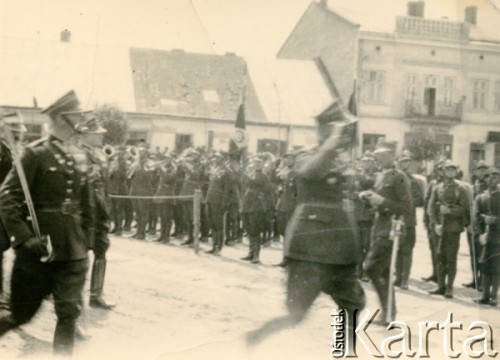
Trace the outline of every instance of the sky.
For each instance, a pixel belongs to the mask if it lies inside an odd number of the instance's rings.
[[[223,54],[230,51],[243,56],[274,57],[309,4],[312,0],[104,0],[0,0],[0,36],[59,41],[60,30],[69,29],[72,34],[71,41],[94,44],[128,46],[164,49],[177,48],[192,52]]]

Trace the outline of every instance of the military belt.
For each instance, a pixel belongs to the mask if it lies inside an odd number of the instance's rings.
[[[78,203],[70,200],[66,200],[61,204],[52,204],[42,205],[36,206],[36,210],[42,212],[61,213],[67,215],[73,215],[78,214],[82,211],[80,211],[80,207]]]

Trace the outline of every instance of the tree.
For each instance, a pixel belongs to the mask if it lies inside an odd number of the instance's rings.
[[[440,152],[440,146],[436,141],[436,137],[434,131],[430,129],[426,131],[412,133],[405,146],[411,153],[415,161],[420,161],[424,162],[425,169],[427,169],[427,162],[432,161],[436,159]]]
[[[94,112],[95,115],[100,122],[103,127],[106,128],[107,132],[104,136],[104,144],[116,145],[120,145],[124,143],[126,139],[128,130],[128,123],[125,114],[120,109],[116,107],[111,105],[105,104],[95,109]]]

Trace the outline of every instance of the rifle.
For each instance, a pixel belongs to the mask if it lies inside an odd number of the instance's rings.
[[[47,248],[48,255],[41,257],[40,262],[49,262],[52,260],[53,252],[53,248],[49,236],[43,237],[41,234],[29,187],[19,154],[12,130],[8,127],[5,128],[6,139],[9,145],[11,152],[14,166],[16,170],[21,186],[25,199],[33,229],[36,238],[42,242]],[[22,118],[19,112],[18,117]]]
[[[390,270],[389,279],[388,300],[387,319],[383,319],[388,322],[392,321],[392,306],[394,301],[393,296],[394,282],[394,278],[396,263],[397,255],[399,247],[399,242],[402,232],[402,228],[404,223],[401,219],[397,219],[393,218],[391,228],[389,239],[393,241],[392,251],[391,256]]]

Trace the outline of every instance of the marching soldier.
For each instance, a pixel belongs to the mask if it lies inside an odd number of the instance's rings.
[[[391,233],[393,220],[399,220],[407,214],[411,205],[411,199],[409,186],[403,174],[394,168],[396,146],[394,142],[381,141],[377,144],[374,154],[381,171],[377,176],[373,191],[370,190],[359,195],[366,199],[376,211],[372,232],[372,237],[369,251],[365,263],[365,268],[367,275],[372,282],[378,295],[382,310],[381,319],[376,322],[383,325],[393,320],[396,314],[396,304],[394,293],[389,294],[389,286],[391,259],[393,240]],[[392,309],[388,309],[389,296],[393,296]]]
[[[500,169],[493,167],[489,169],[488,184],[489,188],[477,197],[475,201],[475,218],[476,230],[483,247],[483,251],[480,257],[483,291],[482,298],[473,301],[479,304],[497,306],[497,298],[500,281],[500,192],[498,186],[500,178]]]
[[[12,329],[30,321],[36,313],[47,295],[52,294],[57,318],[53,347],[56,354],[69,355],[73,352],[76,322],[80,312],[81,296],[88,267],[88,230],[92,228],[91,217],[93,210],[90,206],[87,178],[87,158],[84,152],[72,143],[75,133],[75,124],[71,118],[65,116],[64,112],[78,110],[79,102],[74,92],[71,91],[41,112],[50,116],[51,124],[50,136],[27,146],[21,156],[22,172],[11,170],[0,189],[0,216],[10,238],[12,247],[16,254],[11,277],[11,299],[10,314],[0,318],[0,336]],[[37,237],[33,227],[34,219],[29,218],[22,184],[26,185],[30,193],[42,238]],[[52,247],[52,254],[48,251]]]
[[[79,122],[76,127],[81,134],[80,138],[84,149],[87,153],[89,165],[88,180],[90,187],[90,194],[92,205],[95,211],[92,215],[93,231],[89,240],[90,246],[94,254],[94,259],[92,267],[90,289],[90,306],[107,310],[113,309],[114,305],[106,302],[103,296],[103,288],[107,262],[106,257],[106,253],[110,246],[108,235],[110,216],[108,186],[108,169],[106,156],[102,150],[102,145],[103,137],[106,131],[98,122],[94,115],[89,112],[74,115],[80,117]]]
[[[17,145],[21,142],[23,133],[26,133],[26,128],[23,123],[22,117],[19,117],[17,113],[6,113],[8,112],[0,114],[0,185],[2,184],[6,177],[12,166],[12,156],[10,146],[6,140],[6,131],[10,131]],[[10,246],[10,240],[0,220],[0,306],[4,306],[3,291],[3,252],[7,250]]]
[[[340,158],[348,153],[352,143],[355,123],[343,122],[343,126],[336,126],[326,119],[318,118],[320,146],[297,155],[296,161],[297,181],[297,206],[289,224],[285,239],[284,254],[288,260],[287,306],[289,314],[269,321],[260,328],[247,334],[247,343],[256,344],[272,333],[297,324],[302,320],[318,295],[322,292],[330,295],[340,309],[344,309],[348,319],[344,333],[348,340],[352,351],[352,335],[356,310],[362,311],[365,304],[365,295],[357,276],[357,267],[361,258],[360,245],[355,234],[356,224],[351,212],[345,211],[343,195],[346,186],[344,175],[346,168]]]
[[[443,164],[444,174],[444,180],[434,188],[429,203],[428,208],[430,225],[435,228],[436,233],[439,237],[437,253],[438,261],[438,288],[430,293],[436,295],[443,295],[447,298],[453,298],[453,286],[457,270],[457,259],[461,234],[470,221],[470,216],[469,201],[465,189],[458,184],[455,179],[457,172],[457,166],[448,160]]]

